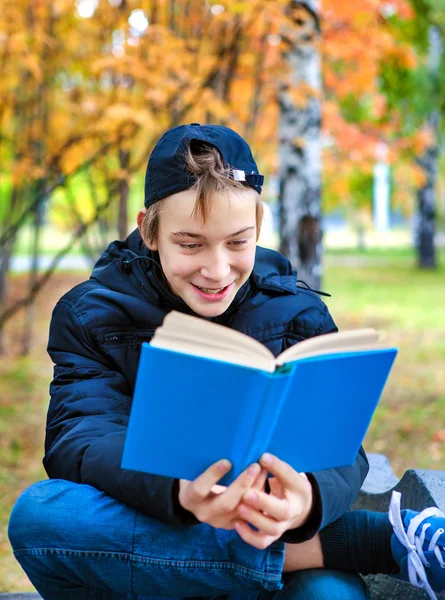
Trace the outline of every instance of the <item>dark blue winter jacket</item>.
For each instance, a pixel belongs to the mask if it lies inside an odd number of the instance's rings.
[[[50,330],[48,351],[54,363],[54,378],[50,388],[51,399],[47,419],[44,465],[50,478],[60,478],[91,485],[147,515],[174,523],[196,523],[196,519],[178,504],[178,482],[174,479],[124,470],[120,466],[135,380],[141,343],[150,340],[156,328],[161,325],[166,313],[173,309],[191,314],[191,309],[180,299],[169,291],[160,268],[150,260],[158,257],[146,249],[137,230],[123,242],[112,242],[96,265],[89,280],[77,286],[61,298],[54,310]],[[276,356],[288,347],[304,339],[333,331],[337,329],[324,303],[312,292],[298,288],[289,261],[276,252],[258,247],[254,269],[249,281],[240,289],[228,310],[221,316],[213,320],[249,335],[266,345]],[[314,490],[314,510],[306,526],[285,534],[285,541],[303,541],[346,512],[354,501],[368,471],[368,465],[365,452],[361,450],[353,466],[317,472],[310,475]]]

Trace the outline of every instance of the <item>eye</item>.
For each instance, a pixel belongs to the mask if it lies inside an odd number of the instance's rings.
[[[186,244],[180,243],[179,245],[182,249],[189,250],[193,250],[199,247],[199,244],[195,243]]]
[[[246,239],[242,239],[244,240],[232,240],[230,243],[235,246],[240,246],[245,244],[249,241]]]

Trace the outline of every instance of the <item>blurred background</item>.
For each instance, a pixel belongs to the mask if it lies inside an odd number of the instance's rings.
[[[409,467],[445,469],[445,168],[443,116],[445,108],[445,0],[322,0],[0,0],[0,592],[33,589],[12,556],[6,533],[9,511],[21,490],[45,476],[42,466],[44,428],[52,366],[46,352],[49,319],[55,303],[67,290],[88,277],[92,266],[111,240],[124,238],[134,228],[136,212],[143,204],[144,168],[153,145],[168,127],[191,122],[225,124],[247,138],[267,183],[263,193],[267,208],[260,244],[279,249],[289,257],[302,280],[333,295],[325,300],[340,329],[371,326],[383,331],[387,341],[401,350],[364,445],[368,451],[386,453],[399,477]]]

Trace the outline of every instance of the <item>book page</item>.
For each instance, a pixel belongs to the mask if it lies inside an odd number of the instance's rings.
[[[202,344],[223,348],[234,351],[235,356],[240,352],[254,356],[262,357],[270,361],[275,362],[275,356],[261,343],[247,335],[233,329],[195,317],[172,311],[165,318],[161,327],[156,330],[153,339],[155,341],[160,332],[163,340],[171,336],[179,340],[179,338],[186,338],[189,343],[195,344],[199,347]]]
[[[165,316],[162,326],[157,329],[151,342],[153,346],[193,355],[232,363],[272,372],[279,366],[296,360],[318,355],[376,349],[379,337],[376,331],[372,329],[364,329],[352,331],[337,332],[314,337],[303,341],[292,346],[279,355],[277,359],[263,344],[243,333],[209,321],[174,311]]]
[[[378,333],[372,328],[358,330],[339,332],[318,336],[305,340],[294,345],[287,349],[277,357],[276,364],[280,366],[288,362],[306,357],[324,354],[343,352],[350,352],[362,350],[368,350],[376,348],[379,337]]]
[[[361,352],[369,352],[385,350],[389,349],[387,345],[381,344],[375,344],[377,345],[357,347],[356,345],[352,346],[346,346],[340,349],[320,349],[309,352],[305,352],[304,355],[295,357],[287,360],[284,364],[286,365],[290,364],[295,361],[302,361],[308,358],[313,358],[313,357],[330,355],[334,356],[340,354],[354,353]],[[283,366],[277,364],[279,366]]]
[[[178,341],[168,337],[164,338],[152,339],[149,345],[163,349],[199,357],[231,363],[240,366],[248,367],[271,373],[275,372],[275,361],[259,356],[255,356],[239,352],[237,353],[227,349],[195,344],[195,343],[182,340]]]
[[[158,347],[166,347],[166,343],[170,347],[173,345],[182,350],[183,346],[192,347],[197,346],[205,350],[205,352],[212,352],[216,350],[224,350],[237,354],[235,355],[243,354],[255,358],[259,355],[253,353],[251,349],[239,345],[235,351],[232,342],[225,340],[216,339],[213,337],[203,336],[199,338],[195,337],[191,338],[190,333],[178,332],[164,332],[162,328],[159,328],[156,333],[154,345]],[[274,362],[274,359],[267,356],[260,356],[269,362]]]

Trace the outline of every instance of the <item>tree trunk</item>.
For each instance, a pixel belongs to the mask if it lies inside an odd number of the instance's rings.
[[[34,165],[45,165],[47,153],[46,141],[49,128],[49,101],[48,97],[50,77],[47,73],[47,61],[49,48],[46,44],[43,52],[39,58],[42,71],[42,78],[36,90],[36,103],[31,106],[30,117],[30,130],[37,123],[41,123],[40,136],[32,139],[31,148]],[[44,212],[46,208],[47,193],[47,179],[48,173],[43,177],[39,179],[32,188],[38,201],[35,206],[34,213],[34,222],[33,241],[29,279],[29,295],[38,283],[41,231],[44,220]],[[26,309],[24,333],[23,333],[21,355],[28,355],[31,349],[33,324],[35,320],[35,304],[30,304]],[[30,4],[28,10],[28,24],[31,33],[37,29],[37,17],[38,5]],[[46,22],[45,33],[51,38],[53,34],[55,18],[54,14],[50,11]]]
[[[357,250],[362,251],[366,250],[365,228],[362,222],[360,220],[357,225],[356,231],[357,235]]]
[[[248,140],[252,134],[257,124],[260,113],[261,105],[261,98],[264,85],[263,74],[265,59],[266,55],[267,39],[269,28],[269,22],[266,20],[265,28],[260,39],[259,45],[259,49],[257,53],[256,59],[254,79],[254,90],[251,101],[251,107],[249,113],[249,118],[245,130],[245,136]]]
[[[158,16],[159,8],[157,0],[151,0],[150,9],[150,19],[151,25],[159,24],[158,23]]]
[[[100,255],[95,244],[92,248],[92,246],[89,242],[88,236],[89,230],[79,242],[82,253],[89,262],[92,268]],[[83,224],[83,219],[76,207],[76,198],[72,188],[72,183],[68,180],[64,187],[66,198],[75,219],[78,225]]]
[[[44,199],[35,207],[34,221],[33,238],[31,256],[31,261],[29,277],[29,290],[31,291],[36,284],[38,279],[39,269],[40,243],[40,238],[43,221]],[[25,356],[29,354],[32,344],[32,338],[33,324],[35,320],[35,304],[33,303],[27,307],[25,315],[25,323],[22,341],[21,355]],[[39,182],[37,189],[37,193],[41,195],[43,182]]]
[[[417,190],[416,196],[417,200],[417,213],[415,239],[419,267],[423,269],[435,269],[437,265],[435,242],[436,224],[435,220],[436,214],[436,192],[437,164],[439,152],[438,139],[440,124],[440,113],[437,109],[432,111],[428,125],[432,133],[433,143],[426,150],[423,156],[418,158],[417,162],[424,172],[425,176],[425,183],[423,187]],[[429,33],[429,66],[430,74],[434,84],[434,95],[438,96],[440,83],[439,79],[442,50],[442,36],[439,28],[435,26],[430,26]]]
[[[0,314],[6,309],[8,286],[8,277],[10,262],[12,255],[15,240],[17,236],[17,231],[12,236],[8,238],[6,242],[1,246],[0,259]],[[12,222],[18,195],[18,190],[16,186],[11,191],[9,216],[5,221],[5,231],[7,231],[11,220]],[[3,334],[3,328],[0,326],[0,354],[4,353]]]
[[[121,177],[119,183],[119,204],[118,225],[119,239],[123,240],[127,237],[128,231],[128,205],[129,187],[127,170],[129,165],[130,157],[130,151],[119,149],[119,160],[121,173]],[[124,172],[126,173],[124,177]]]
[[[435,224],[436,210],[436,187],[437,169],[438,147],[436,142],[433,146],[429,147],[421,158],[417,159],[417,164],[421,166],[426,178],[424,186],[416,191],[417,207],[416,232],[415,232],[418,266],[423,269],[434,269],[437,267],[435,242],[436,222]],[[438,121],[439,116],[437,112],[434,120]]]
[[[298,90],[305,86],[316,93],[311,93],[297,106],[288,86],[283,86],[279,97],[281,115],[279,131],[280,135],[280,192],[279,196],[280,218],[280,251],[287,256],[298,273],[299,279],[303,279],[310,287],[319,289],[321,280],[322,233],[321,228],[321,110],[319,95],[321,88],[321,77],[320,56],[318,46],[320,27],[318,14],[319,0],[309,0],[305,2],[291,1],[289,7],[290,15],[295,25],[289,32],[284,32],[283,39],[287,45],[285,55],[291,70],[292,90]]]
[[[170,29],[174,32],[176,31],[176,0],[170,0],[169,15],[169,25]]]
[[[6,307],[7,293],[8,274],[11,256],[14,243],[14,239],[12,238],[7,241],[1,249],[0,254],[0,313],[4,311]],[[0,355],[4,352],[3,328],[0,328]]]

